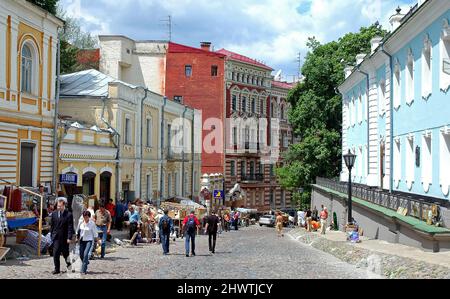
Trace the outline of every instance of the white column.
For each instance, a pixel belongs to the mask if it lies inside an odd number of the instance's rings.
[[[18,33],[18,24],[19,24],[16,18],[12,17],[11,22],[12,29],[11,32],[11,91],[12,93],[17,94],[19,88],[17,80],[17,57],[18,51],[17,53]],[[17,95],[16,97],[16,104],[17,102]]]
[[[369,74],[370,79],[369,82],[369,118],[368,122],[369,132],[369,167],[367,181],[367,185],[372,186],[379,186],[379,180],[378,176],[379,172],[379,166],[378,168],[379,161],[378,122],[378,103],[377,88],[376,75],[374,71]]]
[[[384,104],[386,105],[385,109],[386,113],[386,125],[385,129],[386,133],[385,154],[385,175],[383,185],[385,189],[390,189],[390,182],[392,173],[391,168],[392,170],[391,163],[391,146],[392,148],[391,139],[391,133],[392,135],[391,128],[392,115],[391,106],[391,92],[392,88],[391,75],[390,62],[387,58],[385,65],[386,69],[385,92],[386,96],[385,98],[386,100]]]

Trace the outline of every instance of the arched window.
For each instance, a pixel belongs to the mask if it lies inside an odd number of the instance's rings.
[[[242,112],[246,112],[247,110],[247,99],[244,95],[244,97],[242,97]]]
[[[22,60],[21,73],[22,71],[21,78],[21,91],[24,92],[31,94],[32,92],[33,67],[33,60],[32,51],[29,45],[25,44],[22,49]]]
[[[251,109],[252,113],[256,113],[256,101],[253,97],[251,104]]]
[[[432,92],[432,45],[430,40],[428,36],[426,36],[424,43],[424,47],[422,53],[422,96],[424,99],[428,99]]]
[[[285,118],[285,107],[283,104],[280,109],[281,111],[281,119],[284,120]]]

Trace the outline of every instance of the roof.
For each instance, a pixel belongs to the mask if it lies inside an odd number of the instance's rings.
[[[108,97],[108,88],[110,83],[120,83],[131,88],[137,88],[136,86],[117,80],[94,69],[83,71],[69,74],[61,76],[61,97]]]
[[[223,54],[232,59],[238,61],[242,62],[256,66],[264,68],[268,70],[273,71],[274,69],[256,60],[239,54],[229,51],[225,49],[222,49],[216,52],[217,53]]]
[[[294,87],[294,83],[283,82],[279,81],[272,81],[272,87],[276,87],[284,89],[292,89]]]
[[[193,47],[183,45],[171,42],[169,42],[168,53],[189,53],[204,54],[221,57],[222,58],[226,57],[226,55],[219,53],[211,51],[209,51]]]

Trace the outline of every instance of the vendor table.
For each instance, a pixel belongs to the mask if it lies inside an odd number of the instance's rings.
[[[18,228],[20,228],[35,224],[38,220],[38,218],[37,217],[33,217],[31,218],[23,218],[7,219],[8,226],[10,230]]]

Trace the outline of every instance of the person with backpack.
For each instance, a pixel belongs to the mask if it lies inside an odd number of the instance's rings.
[[[169,211],[167,209],[165,210],[164,211],[164,216],[161,217],[159,223],[159,228],[160,238],[163,250],[163,255],[168,255],[169,253],[170,238],[170,234],[174,232],[173,220],[168,216]]]
[[[195,238],[197,229],[200,227],[200,223],[196,216],[194,211],[191,211],[190,215],[186,217],[185,218],[183,222],[185,241],[186,257],[189,257],[190,242],[191,244],[192,252],[192,256],[195,256]]]

